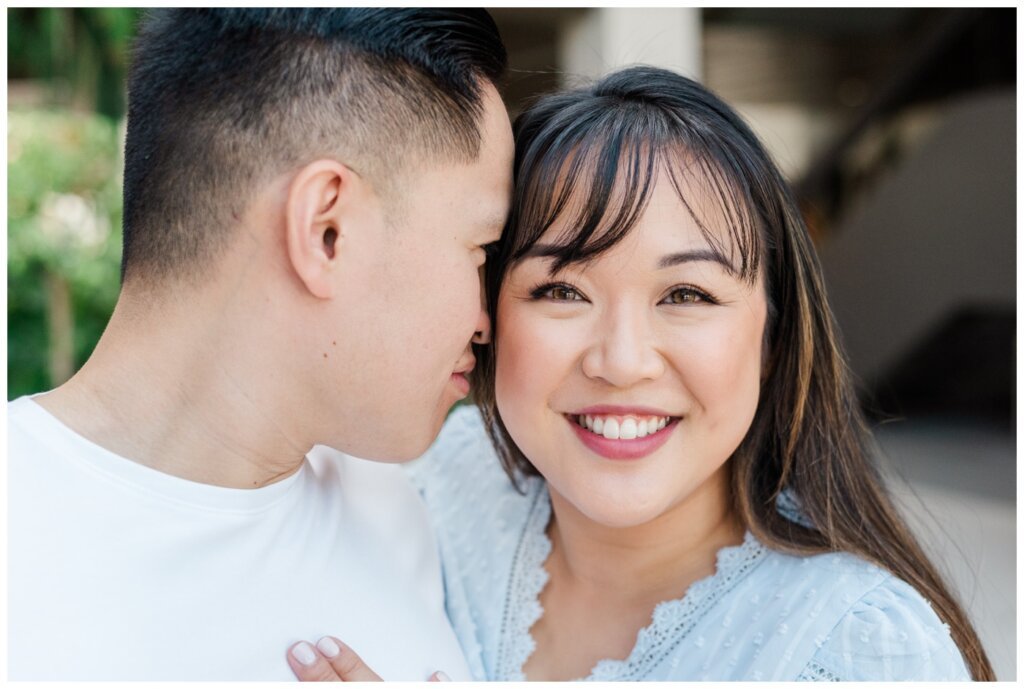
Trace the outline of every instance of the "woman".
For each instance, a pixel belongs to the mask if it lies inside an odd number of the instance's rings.
[[[488,264],[487,283],[495,340],[478,354],[477,409],[458,410],[413,473],[435,518],[445,569],[449,614],[477,679],[715,680],[756,679],[906,680],[993,679],[990,664],[966,616],[900,519],[871,461],[871,439],[856,401],[826,299],[816,256],[791,194],[756,138],[731,109],[697,83],[663,70],[641,67],[614,73],[588,88],[545,97],[516,121],[516,193],[508,229]],[[308,667],[292,662],[300,678],[311,678],[323,660]]]

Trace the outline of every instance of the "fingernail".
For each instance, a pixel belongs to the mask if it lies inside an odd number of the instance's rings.
[[[317,647],[327,658],[334,658],[341,651],[338,645],[331,637],[322,637],[317,643]]]
[[[442,671],[438,671],[434,674],[437,681],[446,682],[451,681],[450,677]]]
[[[305,666],[312,666],[316,661],[317,657],[315,652],[313,649],[307,642],[303,641],[296,645],[292,650],[292,654],[299,662]]]

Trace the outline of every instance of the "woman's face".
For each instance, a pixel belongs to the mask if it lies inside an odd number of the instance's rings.
[[[722,486],[726,462],[751,426],[759,396],[766,298],[760,278],[750,285],[718,261],[666,176],[661,174],[642,218],[623,240],[589,264],[569,266],[553,277],[547,273],[554,259],[529,256],[510,270],[500,292],[497,312],[496,399],[499,412],[514,441],[549,483],[551,491],[589,519],[612,528],[641,525],[690,500],[701,501]],[[700,210],[714,208],[684,186],[684,193],[710,230],[724,237],[723,220],[714,221]],[[557,222],[539,242],[553,242],[566,228]]]

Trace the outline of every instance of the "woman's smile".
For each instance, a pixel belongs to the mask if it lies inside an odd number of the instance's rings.
[[[584,446],[605,458],[616,460],[631,460],[640,459],[653,453],[664,445],[679,425],[680,418],[663,415],[628,415],[574,414],[565,416],[568,422]]]

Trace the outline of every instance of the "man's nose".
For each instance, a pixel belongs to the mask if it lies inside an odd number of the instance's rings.
[[[491,339],[491,326],[490,319],[485,309],[481,309],[479,314],[475,331],[472,340],[473,344],[484,345],[489,344]]]
[[[591,378],[600,379],[616,387],[628,387],[644,381],[658,379],[664,372],[664,360],[656,345],[655,336],[647,315],[624,308],[600,321],[594,341],[584,354],[582,365],[583,373]]]
[[[479,268],[479,281],[480,311],[478,315],[477,322],[474,335],[471,341],[475,344],[484,345],[489,344],[491,339],[491,323],[487,309],[487,302],[485,272],[486,264]]]
[[[485,345],[490,343],[491,337],[491,322],[488,313],[486,296],[483,282],[481,279],[480,298],[480,308],[477,319],[474,335],[472,341],[474,344]]]

